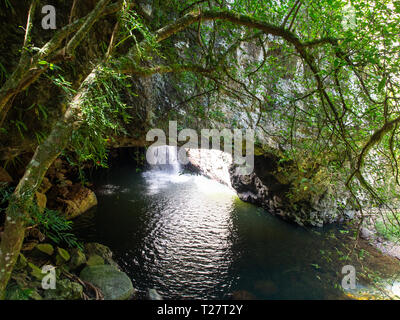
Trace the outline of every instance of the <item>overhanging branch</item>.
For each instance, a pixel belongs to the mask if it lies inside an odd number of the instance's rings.
[[[201,73],[199,74],[210,73],[216,69],[209,68],[205,68],[201,66],[197,65],[186,65],[174,64],[166,66],[160,65],[149,67],[142,67],[131,64],[124,69],[119,71],[124,74],[129,74],[141,76],[145,77],[150,76],[157,73],[157,74],[170,73],[188,72]]]

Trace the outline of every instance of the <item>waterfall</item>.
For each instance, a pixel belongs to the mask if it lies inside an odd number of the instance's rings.
[[[161,146],[153,146],[149,148],[146,154],[147,161],[151,165],[150,170],[143,172],[143,176],[146,182],[147,191],[149,195],[158,194],[160,191],[169,189],[173,183],[174,184],[186,183],[191,180],[201,194],[210,194],[218,196],[222,194],[236,195],[231,188],[218,182],[202,176],[184,174],[180,174],[181,168],[178,158],[178,148],[174,146],[163,145]],[[228,175],[228,182],[229,180],[229,174],[227,170],[227,165],[223,165],[226,157],[231,160],[228,155],[216,150],[197,150],[199,151],[203,151],[203,155],[207,160],[205,169],[212,169],[217,172],[219,167],[225,168]]]
[[[178,148],[174,146],[162,145],[164,146],[158,146],[154,147],[154,146],[149,149],[147,155],[147,161],[150,163],[152,171],[160,171],[167,172],[171,174],[178,174],[181,168],[178,159]]]
[[[162,145],[164,146],[153,146],[149,148],[146,155],[147,161],[150,165],[150,170],[143,172],[143,176],[146,182],[148,194],[153,195],[158,193],[162,190],[168,189],[171,183],[185,183],[191,178],[180,174],[180,164],[178,160],[178,148],[174,146]]]

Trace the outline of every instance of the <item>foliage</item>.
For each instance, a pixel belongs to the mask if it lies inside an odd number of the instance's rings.
[[[168,1],[163,9],[170,12],[178,11],[180,16],[189,11],[227,10],[246,15],[247,21],[257,19],[285,29],[304,44],[305,56],[290,42],[281,37],[269,35],[224,21],[201,22],[174,36],[165,46],[167,60],[178,59],[188,62],[195,60],[199,65],[214,70],[208,74],[182,74],[181,93],[194,97],[185,99],[185,104],[178,107],[187,111],[187,119],[195,123],[213,116],[218,107],[230,117],[211,119],[220,124],[256,128],[260,139],[266,147],[275,146],[284,161],[294,163],[285,174],[294,186],[291,192],[294,200],[308,190],[306,197],[319,196],[330,188],[330,192],[347,188],[352,196],[342,204],[358,207],[377,205],[396,205],[400,189],[398,168],[399,150],[398,140],[400,47],[398,41],[400,14],[400,7],[397,1],[368,1],[364,0],[342,1],[262,1],[235,0],[227,2],[221,1]],[[158,28],[167,23],[166,16],[160,15]]]
[[[334,194],[346,187],[353,198],[341,201],[342,206],[389,205],[399,201],[400,184],[398,166],[400,147],[397,142],[399,115],[399,95],[400,47],[398,42],[400,10],[398,1],[387,0],[289,1],[268,0],[264,1],[234,0],[187,1],[169,0],[153,3],[153,20],[127,0],[119,13],[119,27],[114,47],[114,54],[103,68],[82,111],[85,124],[73,134],[71,147],[77,154],[77,164],[89,160],[106,167],[107,145],[113,135],[124,133],[123,124],[130,120],[120,89],[129,86],[129,78],[112,69],[129,63],[150,73],[155,64],[170,65],[195,63],[208,71],[203,73],[187,70],[175,76],[179,82],[175,87],[182,100],[175,102],[167,114],[157,114],[158,118],[167,116],[182,119],[185,126],[207,127],[256,128],[257,140],[267,148],[274,148],[285,163],[291,163],[281,177],[291,183],[290,196],[293,202],[320,196],[326,192]],[[50,69],[50,80],[64,90],[65,97],[70,99],[75,92],[62,69],[44,58],[38,60],[38,68]],[[159,43],[156,30],[167,28],[190,11],[194,15],[200,12],[200,19],[186,27],[178,24],[172,36]],[[21,120],[13,120],[21,138],[28,129]],[[47,120],[47,111],[39,105],[35,109],[39,118]],[[268,24],[279,33],[258,30],[257,24]],[[213,12],[215,18],[202,21],[202,13]],[[224,17],[225,13],[233,13],[237,21]],[[37,141],[43,141],[43,134],[36,134]]]
[[[41,232],[47,237],[59,245],[66,245],[69,247],[73,247],[82,248],[82,245],[78,241],[75,235],[71,232],[73,223],[72,221],[66,220],[64,216],[57,211],[51,210],[45,208],[43,212],[38,211],[36,205],[31,210],[31,219],[30,224],[38,227]]]
[[[133,10],[129,9],[127,10],[123,10],[121,17],[122,26],[120,30],[119,38],[121,38],[115,47],[117,48],[123,44],[128,40],[132,39],[136,48],[137,59],[147,59],[151,60],[152,56],[147,54],[150,47],[156,55],[160,53],[156,50],[159,46],[156,41],[154,34],[150,31],[146,24],[138,14]],[[147,48],[142,48],[140,43],[142,39],[145,39],[148,46]],[[138,39],[139,35],[141,37]]]
[[[35,202],[32,202],[29,208],[27,209],[30,213],[27,223],[28,226],[35,226],[47,237],[59,245],[66,245],[70,247],[75,247],[82,248],[75,235],[71,232],[73,224],[73,222],[68,220],[59,212],[45,208],[42,211]],[[0,189],[0,212],[4,212],[6,207],[13,195],[14,189],[13,187],[4,187]],[[13,206],[9,205],[7,210],[18,210],[18,201]],[[28,197],[32,195],[27,194],[22,197]],[[19,200],[23,202],[23,199]]]
[[[93,161],[96,165],[106,167],[107,165],[107,146],[113,138],[113,135],[122,134],[125,132],[123,125],[129,122],[131,117],[127,111],[130,108],[123,102],[123,98],[119,93],[122,89],[130,86],[129,81],[129,77],[119,74],[108,68],[104,67],[100,72],[101,74],[96,78],[96,82],[90,87],[90,94],[88,99],[84,102],[82,111],[84,122],[82,126],[78,130],[73,133],[71,146],[77,155],[77,162],[81,163],[88,160]]]
[[[397,213],[388,213],[383,220],[377,220],[375,223],[375,227],[379,234],[390,241],[397,242],[400,240],[400,230],[398,226],[398,222],[400,218],[400,215]]]
[[[6,295],[5,299],[8,300],[30,300],[31,293],[33,292],[33,289],[29,288],[21,288],[17,283],[13,283],[7,286]]]

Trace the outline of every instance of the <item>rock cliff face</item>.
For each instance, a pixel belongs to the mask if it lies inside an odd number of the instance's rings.
[[[232,157],[231,155],[218,150],[196,149],[188,149],[187,154],[190,164],[204,175],[225,185],[232,188],[230,175],[229,171],[229,167],[232,163]]]
[[[196,149],[189,149],[187,153],[189,161],[189,166],[196,169],[200,173],[212,179],[229,186],[236,191],[239,198],[245,202],[249,202],[262,207],[272,214],[277,215],[288,221],[292,221],[300,225],[322,226],[326,224],[342,219],[344,211],[339,210],[338,205],[334,200],[329,200],[328,196],[323,196],[313,199],[300,201],[293,204],[289,198],[289,192],[292,187],[290,183],[282,183],[278,178],[277,171],[279,158],[272,154],[267,154],[255,156],[254,161],[254,172],[248,175],[241,175],[237,173],[236,167],[232,162],[232,156],[218,150]]]
[[[255,156],[254,172],[249,175],[237,175],[234,165],[229,168],[232,186],[237,192],[240,199],[244,201],[253,203],[264,208],[269,212],[279,216],[287,220],[292,221],[300,225],[316,226],[321,227],[325,224],[331,223],[343,219],[351,218],[351,211],[341,209],[337,201],[325,193],[318,197],[300,201],[293,203],[289,198],[289,192],[293,186],[289,183],[283,183],[279,181],[277,173],[279,158],[271,154],[266,154],[259,156]]]
[[[254,160],[254,171],[249,175],[240,175],[236,173],[236,168],[234,165],[229,168],[232,186],[237,192],[240,199],[244,201],[253,203],[264,207],[269,211],[276,213],[283,216],[285,215],[283,211],[286,193],[289,189],[289,185],[282,184],[275,178],[274,173],[277,167],[277,159],[271,155],[265,156],[256,156]]]
[[[261,206],[271,213],[280,216],[286,220],[292,221],[300,225],[316,226],[321,227],[325,224],[331,223],[345,219],[351,219],[354,214],[353,211],[343,209],[339,201],[332,197],[326,192],[317,196],[294,202],[289,199],[290,195],[289,191],[293,187],[291,183],[284,183],[280,182],[277,172],[279,158],[271,154],[265,154],[261,156],[255,156],[254,172],[252,174],[243,176],[237,174],[234,165],[229,168],[232,187],[236,190],[240,199]]]

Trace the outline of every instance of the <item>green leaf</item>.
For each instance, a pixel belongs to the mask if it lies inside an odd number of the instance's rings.
[[[378,86],[378,91],[379,91],[381,92],[385,86],[386,84],[386,77],[384,77],[380,82]]]

